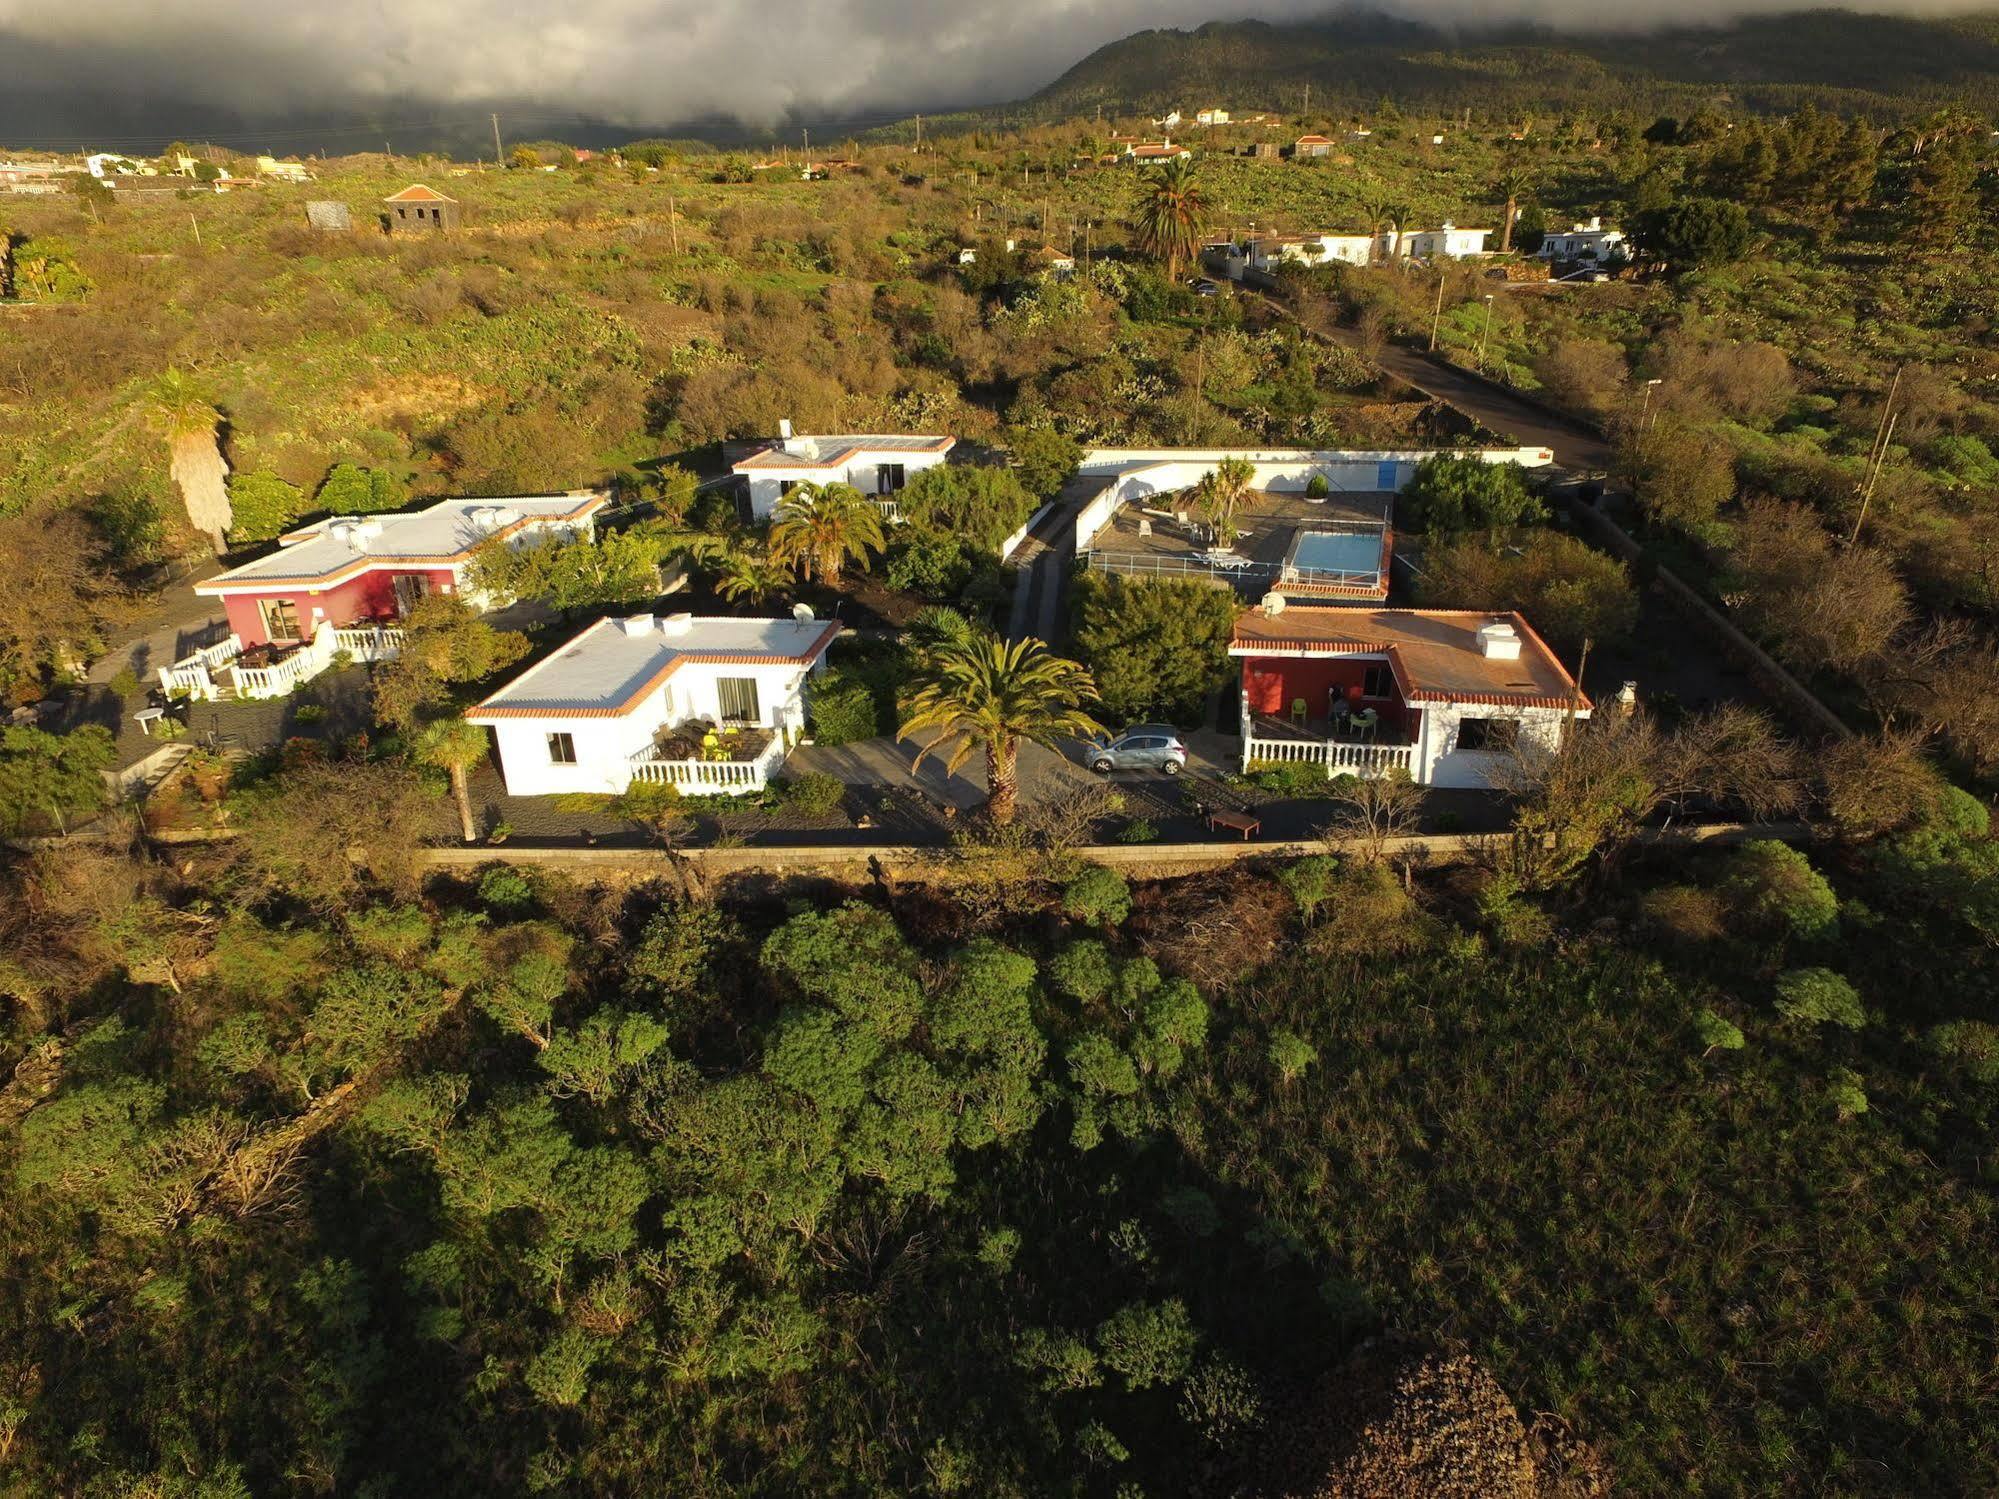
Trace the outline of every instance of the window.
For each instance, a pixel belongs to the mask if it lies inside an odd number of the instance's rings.
[[[267,638],[272,642],[303,640],[295,602],[289,598],[268,598],[260,601],[260,608]]]
[[[419,600],[430,592],[430,581],[421,574],[395,575],[392,587],[398,616],[407,615]]]
[[[883,463],[878,466],[876,490],[877,494],[884,495],[894,494],[904,488],[906,483],[906,465],[897,463]]]
[[[738,679],[722,678],[717,681],[718,702],[723,721],[755,723],[760,722],[757,682],[752,678]]]
[[[1517,741],[1519,724],[1517,720],[1508,718],[1464,718],[1459,721],[1457,750],[1467,752],[1501,752],[1513,749]]]
[[[578,763],[572,734],[567,732],[552,732],[547,735],[550,763],[561,765],[573,765]]]
[[[1387,665],[1367,666],[1363,672],[1362,697],[1374,699],[1389,699],[1395,696],[1393,673]]]
[[[795,489],[800,481],[789,479],[780,479],[778,491],[780,498],[787,496]]]

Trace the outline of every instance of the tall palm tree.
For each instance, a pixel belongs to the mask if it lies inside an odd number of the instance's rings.
[[[1207,205],[1199,184],[1197,171],[1192,159],[1175,158],[1148,172],[1146,199],[1141,204],[1134,230],[1139,244],[1147,253],[1166,261],[1168,280],[1177,284],[1179,264],[1184,260],[1191,261],[1198,252],[1202,222],[1207,214]]]
[[[226,486],[229,470],[220,449],[218,435],[220,414],[210,400],[180,370],[170,367],[155,382],[148,396],[153,419],[169,444],[171,478],[180,492],[191,525],[209,536],[218,555],[225,551],[233,514]]]
[[[1512,167],[1503,172],[1497,185],[1505,197],[1505,205],[1500,253],[1510,253],[1520,199],[1530,193],[1533,187],[1533,175],[1521,167]]]
[[[795,569],[804,581],[838,582],[844,563],[850,559],[866,568],[869,551],[880,553],[886,546],[880,509],[858,491],[842,482],[822,486],[808,482],[797,485],[777,506],[769,535],[769,557]]]
[[[1414,210],[1405,203],[1395,202],[1387,205],[1385,212],[1386,220],[1392,232],[1391,250],[1390,257],[1392,261],[1401,261],[1405,255],[1405,230]]]
[[[1370,239],[1369,256],[1370,264],[1375,259],[1373,242],[1394,212],[1393,205],[1384,194],[1376,191],[1366,194],[1361,200],[1359,205]]]
[[[1195,506],[1212,527],[1217,545],[1224,549],[1231,548],[1239,532],[1234,519],[1249,496],[1254,475],[1254,467],[1245,459],[1233,457],[1224,459],[1194,486],[1193,498]]]
[[[988,629],[978,629],[957,640],[947,640],[932,649],[918,671],[908,719],[898,733],[898,740],[928,729],[936,731],[917,753],[915,764],[946,746],[945,768],[954,773],[975,750],[984,750],[988,781],[987,815],[996,825],[1012,822],[1018,804],[1017,755],[1021,739],[1052,747],[1066,738],[1090,737],[1104,731],[1081,707],[1097,695],[1090,673],[1077,663],[1054,655],[1036,638],[1009,643]]]
[[[469,790],[468,776],[471,769],[483,761],[488,753],[488,735],[484,728],[459,717],[453,716],[434,720],[422,729],[415,740],[414,749],[417,757],[423,764],[446,771],[459,815],[463,841],[469,844],[477,841],[478,836]]]

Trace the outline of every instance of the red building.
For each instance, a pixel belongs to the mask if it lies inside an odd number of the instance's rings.
[[[246,647],[309,642],[323,625],[337,627],[394,622],[424,595],[464,592],[467,566],[477,548],[495,541],[517,544],[564,535],[588,535],[608,496],[598,491],[561,496],[446,500],[419,512],[329,518],[287,534],[274,552],[195,585],[196,593],[221,598],[232,634]]]
[[[1405,772],[1419,784],[1461,787],[1489,786],[1519,752],[1556,746],[1567,722],[1589,717],[1592,705],[1556,656],[1519,614],[1472,611],[1288,606],[1247,610],[1237,623],[1229,654],[1241,660],[1243,768],[1270,762],[1323,763],[1329,775]]]

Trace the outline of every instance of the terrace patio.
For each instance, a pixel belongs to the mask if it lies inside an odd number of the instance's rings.
[[[1301,492],[1256,489],[1235,516],[1239,533],[1229,554],[1215,553],[1211,528],[1177,495],[1159,494],[1151,504],[1126,503],[1097,535],[1084,557],[1090,567],[1133,576],[1189,577],[1233,586],[1251,599],[1275,588],[1302,597],[1381,599],[1387,592],[1393,494],[1385,491],[1345,492],[1314,500]]]

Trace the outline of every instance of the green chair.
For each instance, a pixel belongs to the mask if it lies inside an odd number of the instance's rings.
[[[1369,707],[1354,718],[1354,728],[1360,737],[1370,740],[1374,739],[1379,723],[1379,716],[1377,710]]]
[[[1292,701],[1291,708],[1291,718],[1294,726],[1301,730],[1306,727],[1308,720],[1308,706],[1306,700],[1302,698],[1297,698]]]

